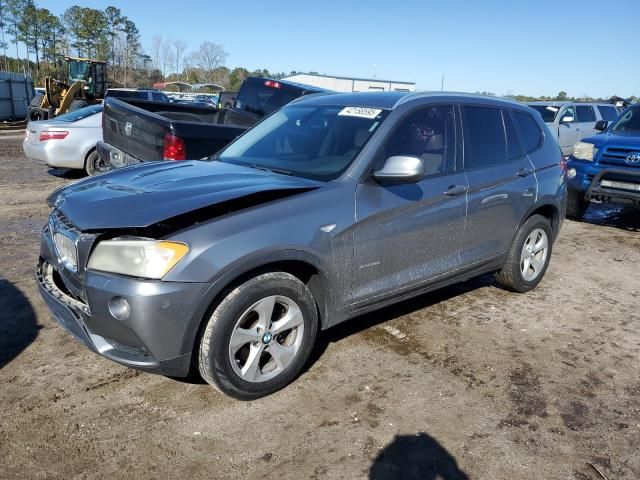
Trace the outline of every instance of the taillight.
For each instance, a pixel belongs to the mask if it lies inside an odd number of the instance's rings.
[[[279,82],[271,80],[268,80],[264,82],[265,86],[273,88],[279,89],[281,88],[281,84]]]
[[[164,139],[163,156],[165,160],[186,160],[186,152],[185,143],[183,139],[179,137],[169,133],[165,133]]]
[[[40,133],[39,137],[39,141],[54,140],[60,140],[66,138],[69,132],[67,131],[44,131]]]

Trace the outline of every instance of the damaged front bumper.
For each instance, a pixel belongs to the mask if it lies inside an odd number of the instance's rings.
[[[98,354],[124,365],[155,373],[172,376],[184,376],[189,373],[194,337],[188,329],[210,284],[154,281],[138,279],[84,270],[80,275],[82,288],[79,295],[77,286],[66,281],[70,274],[57,258],[48,226],[43,232],[40,259],[36,269],[36,277],[40,293],[56,320],[79,341]],[[119,319],[112,314],[110,303],[115,297],[125,299],[130,307],[130,313],[127,318]]]

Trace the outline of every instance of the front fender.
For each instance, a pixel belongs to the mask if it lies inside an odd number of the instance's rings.
[[[195,313],[189,321],[181,351],[186,353],[193,350],[198,335],[206,320],[211,308],[225,290],[237,280],[251,272],[283,262],[302,262],[312,267],[318,272],[319,290],[320,294],[330,292],[328,288],[328,278],[330,274],[327,267],[318,256],[311,252],[294,248],[284,248],[275,250],[263,250],[246,257],[236,260],[217,273],[201,300]],[[321,321],[321,328],[326,328],[329,313],[332,309],[332,301],[328,296],[315,299],[323,307],[320,313]]]

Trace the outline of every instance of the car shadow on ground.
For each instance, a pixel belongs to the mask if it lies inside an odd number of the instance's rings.
[[[329,344],[338,342],[355,334],[391,320],[423,309],[471,291],[488,286],[495,286],[499,287],[493,274],[486,274],[481,276],[415,297],[384,308],[346,321],[325,331],[319,332],[315,347],[305,369],[301,372],[303,373],[320,359]]]
[[[60,178],[74,180],[83,178],[87,176],[84,170],[76,169],[55,168],[51,168],[46,172],[50,175]]]
[[[20,289],[7,280],[0,279],[0,304],[2,308],[0,312],[0,369],[7,365],[35,340],[41,327],[37,324],[35,312],[30,302]]]
[[[588,210],[581,221],[587,223],[604,226],[613,227],[632,232],[640,232],[640,209],[633,206],[626,206],[605,204],[601,204],[592,202],[589,206]]]
[[[455,459],[438,441],[424,432],[413,435],[399,435],[386,447],[381,451],[369,470],[369,480],[433,480],[437,479],[446,480],[469,480],[467,474],[459,468]]]

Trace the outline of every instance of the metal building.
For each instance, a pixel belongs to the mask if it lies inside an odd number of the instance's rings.
[[[324,75],[307,73],[300,73],[282,79],[295,82],[324,88],[340,92],[388,91],[400,91],[407,92],[415,90],[415,83],[411,82],[388,80],[379,79],[375,78],[371,79]]]

